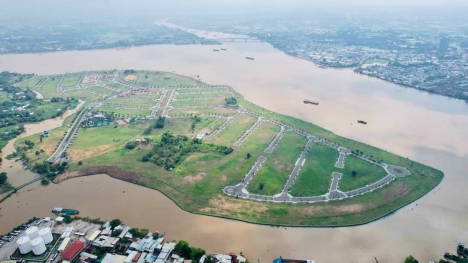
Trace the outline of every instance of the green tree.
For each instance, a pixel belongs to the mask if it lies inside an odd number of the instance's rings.
[[[251,156],[251,154],[249,153],[247,153],[246,157],[248,160]]]
[[[65,215],[64,218],[64,222],[68,224],[72,222],[73,220],[70,215]]]
[[[190,259],[195,262],[198,262],[200,259],[205,253],[206,252],[202,249],[197,247],[191,247],[190,250],[191,250],[190,257],[191,255]]]
[[[114,219],[110,221],[111,230],[112,229],[113,229],[118,226],[122,224],[122,221],[119,219]]]
[[[50,182],[46,179],[42,179],[41,182],[42,185],[48,185],[49,183]]]
[[[38,152],[37,150],[35,153],[36,156],[39,156],[40,154],[39,150]]]
[[[353,170],[352,172],[352,176],[355,177],[357,174],[357,172]]]
[[[6,183],[8,177],[7,176],[6,172],[1,172],[0,175],[0,185],[2,185]]]
[[[415,259],[411,254],[410,256],[409,256],[405,259],[404,263],[418,263],[419,261]]]
[[[191,257],[191,249],[188,242],[184,241],[185,240],[181,240],[176,244],[175,248],[177,252],[178,251],[180,255],[186,259],[190,259]]]

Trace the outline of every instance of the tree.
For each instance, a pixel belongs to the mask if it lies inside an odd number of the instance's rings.
[[[249,153],[247,153],[246,157],[248,160],[251,156],[251,154]]]
[[[122,224],[122,221],[119,219],[114,219],[110,221],[111,230],[112,229],[113,229],[118,226]]]
[[[419,263],[419,261],[415,259],[411,254],[410,256],[409,256],[405,259],[404,263]]]
[[[84,162],[80,161],[79,160],[78,165],[82,165],[83,163]]]
[[[116,230],[112,231],[112,232],[111,236],[114,237],[120,236],[119,235],[123,232],[121,231],[123,230],[120,229]]]
[[[42,179],[41,182],[42,185],[48,185],[49,183],[50,182],[46,179]]]
[[[357,172],[353,170],[352,172],[352,176],[355,177],[357,174]]]
[[[73,220],[70,215],[65,215],[64,218],[64,222],[67,223],[67,224],[72,222]]]
[[[259,186],[259,190],[263,190],[264,188],[264,183],[260,183]]]
[[[184,241],[185,240],[181,240],[176,244],[175,248],[177,252],[178,251],[180,255],[186,259],[190,259],[191,255],[191,249],[188,242]]]
[[[202,249],[197,247],[191,247],[190,250],[191,250],[190,259],[195,262],[198,262],[200,259],[205,253],[206,252]]]
[[[0,185],[2,185],[6,182],[8,177],[7,176],[6,172],[1,172],[0,175]]]
[[[39,150],[38,152],[37,150],[35,153],[36,156],[39,156],[40,154]]]

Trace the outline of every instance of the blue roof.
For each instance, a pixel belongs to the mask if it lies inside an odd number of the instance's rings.
[[[273,260],[273,263],[282,263],[282,258],[277,258]]]

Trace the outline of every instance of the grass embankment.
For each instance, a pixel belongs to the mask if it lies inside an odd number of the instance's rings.
[[[212,87],[208,88],[204,88],[190,89],[191,88],[185,89],[179,89],[176,91],[180,94],[198,94],[211,93],[215,94],[220,93],[224,93],[228,91],[230,91],[225,87]]]
[[[125,90],[129,88],[128,87],[122,84],[118,83],[111,83],[107,85],[113,88],[116,88],[121,90]]]
[[[268,159],[263,164],[257,172],[250,183],[248,185],[247,189],[249,193],[265,195],[273,195],[281,193],[281,191],[286,183],[288,178],[294,167],[295,163],[299,157],[307,142],[306,138],[295,133],[290,132],[286,132],[275,148],[272,154],[264,154]]]
[[[94,87],[89,87],[88,89],[99,93],[102,94],[107,95],[109,95],[116,92],[110,89],[106,88],[105,88],[101,86],[92,86]]]
[[[20,88],[27,88],[32,89],[46,77],[40,76],[36,76],[38,77],[33,77],[22,82],[16,84],[14,85]]]
[[[291,195],[299,197],[304,196],[316,196],[325,194],[328,192],[332,179],[332,172],[338,169],[334,166],[338,158],[339,154],[337,150],[319,143],[314,143],[311,148],[304,164],[296,180],[290,190]]]
[[[78,85],[80,81],[83,76],[81,75],[70,75],[72,76],[67,76],[63,78],[63,80],[61,84],[61,87],[73,87]]]
[[[214,98],[210,99],[200,100],[180,101],[173,101],[171,104],[171,106],[176,107],[197,106],[205,106],[209,105],[210,106],[219,105],[223,105],[225,102],[226,101],[222,98]]]
[[[148,84],[152,86],[161,87],[169,87],[186,86],[190,86],[199,85],[200,82],[192,78],[172,73],[166,72],[142,71],[137,71],[137,76],[141,76],[140,83],[143,84]]]
[[[114,99],[105,100],[104,105],[118,105],[122,107],[128,106],[137,107],[143,107],[148,108],[152,107],[156,105],[156,101],[146,100],[139,100],[125,99],[121,99],[118,98]]]
[[[34,89],[39,92],[44,96],[44,99],[50,99],[53,97],[62,97],[62,96],[57,90],[57,86],[61,79],[60,77],[49,77],[39,86],[35,87]]]

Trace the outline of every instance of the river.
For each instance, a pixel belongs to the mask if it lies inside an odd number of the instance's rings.
[[[468,169],[468,104],[459,100],[433,95],[353,73],[350,69],[322,69],[307,61],[286,55],[265,43],[224,43],[225,52],[213,52],[213,46],[178,46],[168,45],[86,51],[72,51],[40,54],[0,55],[0,69],[23,73],[54,74],[87,70],[126,69],[164,70],[190,76],[199,75],[202,80],[212,84],[231,84],[249,100],[271,110],[290,115],[318,124],[338,134],[382,148],[441,169],[447,175],[440,186],[423,198],[392,215],[376,222],[360,227],[319,229],[313,228],[280,228],[261,226],[190,214],[181,210],[159,192],[116,180],[104,175],[73,179],[60,184],[43,187],[38,183],[27,187],[0,205],[0,233],[33,216],[47,216],[53,206],[77,208],[84,215],[109,219],[116,217],[130,225],[166,232],[169,239],[183,239],[210,252],[244,252],[252,263],[258,259],[267,262],[278,256],[318,260],[316,262],[375,262],[374,257],[380,262],[401,262],[410,253],[422,261],[439,260],[445,251],[453,251],[458,242],[467,242],[468,216],[464,185],[468,185],[466,173]],[[301,102],[305,98],[321,102],[319,106],[306,105]],[[356,125],[356,119],[366,120],[369,125]],[[244,58],[255,57],[253,61]]]

